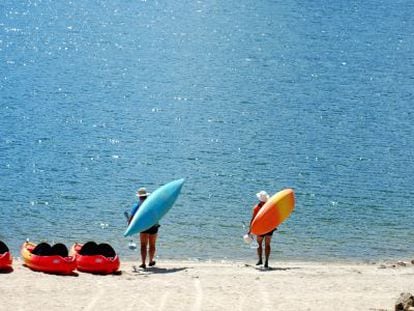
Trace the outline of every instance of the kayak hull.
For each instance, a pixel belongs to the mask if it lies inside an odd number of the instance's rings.
[[[64,257],[57,255],[43,256],[32,254],[32,252],[36,246],[36,244],[29,242],[24,242],[21,248],[21,255],[23,259],[25,265],[32,270],[42,272],[54,274],[71,275],[76,268],[76,262],[75,257],[71,256]]]
[[[162,186],[155,191],[144,201],[135,214],[124,233],[125,237],[144,231],[148,229],[159,222],[164,215],[171,209],[178,197],[185,180],[183,179],[178,179]]]
[[[83,244],[76,243],[71,247],[70,254],[76,258],[77,270],[84,272],[95,274],[112,274],[118,271],[120,266],[120,257],[116,254],[112,257],[107,257],[101,254],[89,255],[82,255],[78,253],[82,249]]]
[[[259,211],[253,220],[251,224],[251,233],[258,235],[262,235],[267,233],[273,230],[279,226],[283,222],[288,218],[293,211],[295,206],[295,200],[294,193],[292,189],[285,189],[275,194],[270,198],[267,201]]]
[[[0,254],[0,271],[9,270],[12,268],[12,261],[13,263],[12,257],[10,252],[9,251],[2,254]]]

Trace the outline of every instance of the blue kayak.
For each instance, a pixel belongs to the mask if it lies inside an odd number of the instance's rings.
[[[124,234],[125,237],[147,230],[158,222],[172,207],[179,195],[185,180],[183,179],[178,179],[160,187],[149,196],[141,205],[128,226]]]

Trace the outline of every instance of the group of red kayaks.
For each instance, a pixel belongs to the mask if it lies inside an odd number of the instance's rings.
[[[97,274],[112,274],[117,272],[120,266],[120,261],[119,257],[114,250],[109,244],[105,243],[98,244],[92,241],[83,244],[75,243],[69,251],[65,245],[61,243],[57,243],[52,246],[45,242],[37,244],[27,241],[21,246],[21,254],[25,266],[35,271],[39,271],[49,273],[67,275],[73,274],[76,269],[79,271]],[[12,263],[13,259],[11,255],[10,251],[4,242],[0,241],[0,271],[8,271],[12,270]]]

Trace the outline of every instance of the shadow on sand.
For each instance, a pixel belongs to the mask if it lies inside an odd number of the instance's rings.
[[[11,267],[7,267],[9,268],[0,269],[0,274],[8,274],[13,272],[15,270]]]
[[[22,266],[28,269],[37,273],[44,273],[44,274],[60,276],[65,277],[79,277],[79,273],[73,271],[67,274],[65,273],[61,273],[51,272],[45,271],[35,270],[26,265],[27,264],[22,264]]]
[[[173,268],[164,268],[154,267],[143,269],[135,267],[137,266],[132,266],[133,270],[132,272],[136,273],[155,274],[165,274],[174,273],[187,270],[188,269],[187,267]]]
[[[258,271],[263,272],[279,271],[283,271],[294,270],[300,269],[302,268],[296,267],[270,267],[266,268],[262,266],[258,266],[249,264],[245,264],[245,267],[249,267],[253,268]]]

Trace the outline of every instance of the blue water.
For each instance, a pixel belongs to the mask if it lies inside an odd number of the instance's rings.
[[[184,177],[186,181],[178,201],[161,223],[158,253],[160,258],[240,259],[252,260],[256,254],[242,240],[244,222],[249,222],[256,192],[263,190],[274,193],[286,187],[295,189],[297,203],[295,211],[274,236],[272,257],[278,260],[370,260],[405,258],[413,256],[414,152],[414,3],[410,1],[250,1],[101,1],[3,0],[0,6],[0,236],[17,255],[23,240],[71,243],[93,240],[110,242],[123,258],[136,259],[139,254],[128,249],[128,240],[122,237],[125,227],[124,211],[132,207],[137,187],[145,186],[150,192],[172,180]]]

